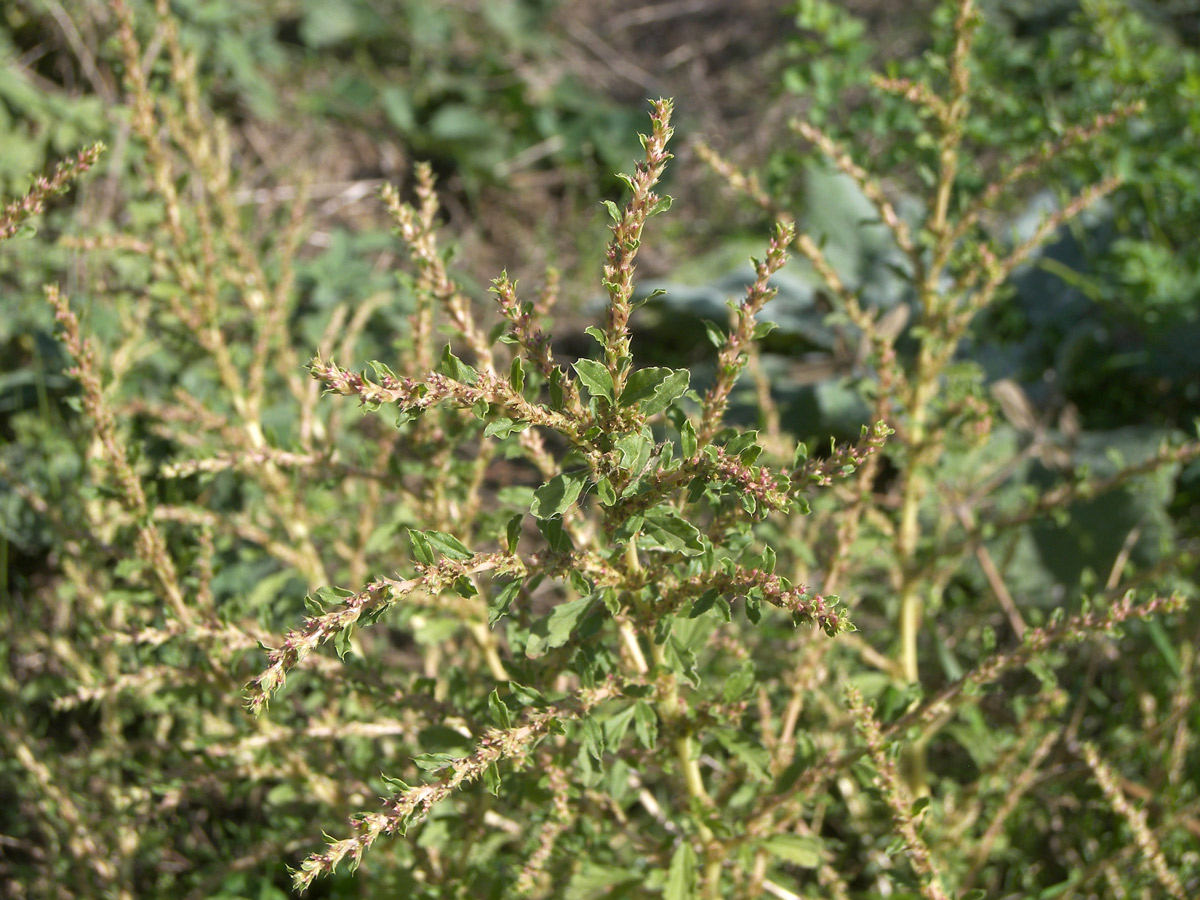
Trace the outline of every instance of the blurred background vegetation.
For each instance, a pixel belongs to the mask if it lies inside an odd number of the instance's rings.
[[[394,242],[375,190],[385,181],[407,184],[412,162],[430,160],[439,178],[458,273],[482,287],[504,267],[533,279],[548,265],[562,270],[568,325],[592,321],[607,219],[598,201],[621,189],[612,174],[628,165],[631,135],[643,127],[645,97],[674,96],[678,137],[666,190],[676,197],[663,236],[638,261],[646,288],[667,287],[639,323],[642,361],[704,366],[704,318],[717,318],[749,274],[744,259],[759,247],[768,214],[732,198],[696,158],[689,142],[697,137],[758,171],[875,306],[905,302],[880,230],[867,223],[861,196],[845,180],[830,175],[786,128],[791,116],[806,116],[874,156],[901,199],[927,177],[930,146],[894,138],[918,131],[910,109],[866,91],[865,73],[884,63],[899,75],[937,48],[930,25],[948,9],[924,0],[897,12],[895,3],[666,0],[646,4],[610,0],[173,0],[185,44],[196,51],[209,103],[230,125],[245,215],[267,221],[306,184],[310,199],[295,289],[302,295],[293,325],[301,355],[316,350],[332,311],[342,300],[395,292],[373,316],[362,361],[389,357],[408,296],[397,283]],[[1125,100],[1147,105],[1130,128],[1113,129],[1040,183],[989,230],[1021,236],[1044,211],[1115,164],[1126,184],[1017,276],[1008,295],[976,327],[961,352],[994,385],[1016,445],[1049,431],[1069,438],[1070,458],[1034,460],[1020,485],[1037,487],[1047,470],[1145,459],[1166,435],[1191,431],[1200,412],[1200,4],[1184,0],[992,0],[979,43],[976,78],[986,86],[970,138],[981,159],[996,159]],[[67,507],[81,468],[74,384],[65,375],[40,285],[90,283],[85,256],[59,239],[152,224],[160,213],[133,176],[139,152],[123,105],[112,16],[100,0],[9,0],[0,6],[0,197],[18,197],[55,160],[102,138],[110,147],[98,170],[37,223],[37,229],[0,245],[0,601],[11,615],[56,575],[56,517],[25,503],[14,485],[26,483]],[[1029,528],[1022,593],[1048,605],[1102,580],[1106,563],[1134,530],[1140,565],[1171,557],[1183,584],[1194,578],[1194,558],[1176,552],[1200,536],[1200,464],[1164,471],[1155,490],[1129,488],[1078,510],[1069,529]],[[851,383],[857,349],[825,321],[829,306],[802,265],[789,268],[767,313],[779,326],[765,359],[788,425],[803,440],[853,435],[868,414]],[[223,571],[218,593],[232,598],[261,582],[254,559]],[[112,334],[125,326],[122,311],[92,304],[89,327]],[[0,811],[0,874],[24,827]],[[272,897],[267,883],[227,881],[220,896]],[[186,360],[158,360],[156,376],[163,383],[187,383]],[[51,737],[67,725],[48,711],[36,726]],[[53,686],[12,685],[26,700]],[[129,0],[136,15],[149,19],[146,0]],[[162,389],[151,383],[125,385],[127,393]]]

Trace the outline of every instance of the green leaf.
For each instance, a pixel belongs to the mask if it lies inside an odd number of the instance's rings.
[[[603,331],[596,326],[590,326],[585,329],[585,333],[594,338],[601,346],[605,346],[605,336]]]
[[[611,403],[614,399],[614,387],[611,375],[606,367],[598,361],[587,359],[580,359],[573,366],[579,378],[592,396],[605,398]]]
[[[564,528],[560,516],[548,519],[539,519],[534,523],[546,539],[551,549],[556,552],[571,552],[573,548],[573,543],[569,535]]]
[[[698,441],[696,432],[690,420],[685,420],[680,430],[680,438],[682,456],[686,461],[695,457],[698,450]]]
[[[658,200],[652,208],[648,211],[647,216],[654,216],[667,211],[671,208],[674,199],[668,195],[664,195]]]
[[[759,340],[768,335],[778,327],[778,323],[771,321],[762,321],[756,323],[753,329],[752,335],[752,339]]]
[[[690,381],[690,371],[685,369],[677,370],[660,367],[653,367],[637,370],[630,376],[620,397],[620,406],[627,407],[637,405],[639,411],[645,415],[650,416],[663,411],[686,392]]]
[[[454,536],[444,532],[430,530],[423,533],[430,548],[442,557],[457,561],[462,561],[471,558],[474,554]]]
[[[710,320],[705,319],[703,322],[708,340],[715,347],[719,349],[724,346],[727,339],[724,331],[718,324]]]
[[[563,473],[556,476],[536,490],[530,512],[538,519],[548,519],[562,514],[577,501],[584,487],[590,480],[586,471],[572,473]]]
[[[733,702],[745,695],[754,687],[756,680],[755,666],[751,660],[745,660],[740,667],[725,680],[722,690],[725,702]]]
[[[498,689],[493,689],[488,698],[489,711],[496,727],[506,730],[511,729],[511,717],[509,709],[500,697]]]
[[[819,838],[792,834],[773,835],[763,842],[763,847],[773,855],[787,862],[802,868],[818,868],[822,861],[822,844]]]
[[[336,632],[334,639],[334,643],[335,649],[339,658],[344,661],[346,656],[352,650],[350,641],[353,633],[353,625],[349,625]]]
[[[446,344],[444,348],[439,371],[448,377],[463,384],[473,385],[478,380],[478,372],[472,367],[464,363],[453,354],[450,344]]]
[[[638,701],[634,706],[634,720],[635,732],[642,745],[648,749],[653,749],[657,742],[658,726],[658,720],[656,711],[650,704],[644,701]]]
[[[497,797],[501,786],[501,779],[498,767],[496,763],[492,761],[485,769],[482,775],[483,782],[488,791]]]
[[[604,737],[606,745],[618,751],[629,727],[633,722],[636,712],[636,703],[620,711],[604,722]]]
[[[423,533],[412,529],[407,529],[412,547],[414,558],[420,563],[427,565],[433,565],[436,560],[429,542]]]
[[[609,478],[605,475],[597,484],[597,495],[602,505],[607,506],[611,506],[616,503],[618,498]]]
[[[512,602],[519,594],[522,584],[521,580],[516,580],[504,585],[500,592],[493,597],[488,605],[488,624],[491,628],[498,621],[507,614]]]
[[[551,407],[556,410],[561,410],[563,405],[564,398],[563,389],[563,380],[564,374],[561,368],[556,367],[551,372],[548,383],[548,390],[550,398]]]
[[[622,221],[622,215],[620,210],[614,202],[610,200],[603,200],[602,203],[605,206],[614,222],[618,224]]]
[[[634,475],[639,473],[648,461],[653,451],[654,442],[652,434],[647,427],[641,432],[625,435],[615,441],[615,446],[621,454],[621,466]]]
[[[507,417],[502,416],[486,424],[484,432],[484,437],[495,437],[499,439],[505,439],[513,434],[526,430],[529,426],[529,422],[519,422]]]
[[[770,760],[769,754],[765,748],[758,744],[754,743],[742,734],[728,729],[717,729],[713,733],[716,738],[729,753],[746,766],[749,773],[757,780],[767,782],[771,780],[768,768]]]
[[[659,508],[646,514],[639,546],[645,549],[656,549],[680,553],[685,556],[697,556],[703,553],[705,548],[700,531],[693,525],[681,517],[675,510],[668,508]]]
[[[583,736],[581,744],[584,750],[594,759],[599,762],[603,761],[605,749],[605,737],[603,729],[593,716],[589,716],[581,720]]]
[[[524,517],[523,513],[515,513],[509,520],[506,527],[506,547],[509,553],[515,554],[517,550]]]
[[[526,655],[530,658],[540,657],[547,651],[564,645],[570,638],[572,632],[591,606],[594,597],[588,596],[558,605],[547,615],[533,625],[529,641],[526,646]]]
[[[525,381],[525,374],[521,357],[515,355],[510,366],[509,383],[513,390],[519,395],[523,392]]]
[[[416,766],[424,771],[433,772],[437,772],[451,765],[459,759],[454,754],[443,752],[432,752],[419,755],[414,757],[413,761]]]
[[[664,900],[695,900],[698,896],[696,889],[696,855],[689,841],[683,840],[677,847],[671,861],[663,894]]]
[[[402,780],[397,778],[391,777],[381,772],[380,776],[386,788],[396,795],[410,791],[412,787]]]

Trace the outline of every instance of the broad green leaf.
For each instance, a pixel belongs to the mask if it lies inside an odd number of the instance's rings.
[[[540,657],[547,651],[564,645],[570,638],[572,632],[586,613],[593,602],[593,597],[587,596],[558,605],[546,616],[534,624],[526,649],[526,655],[530,658]]]
[[[705,547],[698,529],[672,509],[661,507],[646,514],[641,537],[638,542],[639,547],[646,549],[656,549],[680,553],[685,556],[698,556],[704,552]]]
[[[625,435],[615,441],[615,445],[621,454],[621,466],[636,475],[642,470],[652,454],[654,443],[652,434],[648,428],[641,432]]]
[[[573,366],[579,378],[592,396],[605,398],[611,403],[614,399],[613,393],[614,387],[611,375],[606,367],[598,361],[587,359],[580,359]]]
[[[556,476],[536,490],[530,512],[539,519],[548,519],[562,514],[577,501],[584,487],[589,481],[589,476],[586,472],[563,473]]]
[[[628,407],[636,405],[641,413],[650,416],[663,411],[686,392],[690,381],[690,371],[685,369],[677,370],[659,367],[636,370],[629,378],[619,400],[621,407]]]

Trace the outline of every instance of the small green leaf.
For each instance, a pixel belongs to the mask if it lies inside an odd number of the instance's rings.
[[[573,366],[579,378],[592,396],[605,398],[611,403],[614,399],[613,391],[614,387],[611,375],[606,367],[599,362],[588,359],[580,359]]]
[[[713,321],[705,319],[703,322],[708,340],[714,347],[719,348],[723,347],[727,339],[724,330]]]
[[[792,834],[781,834],[770,837],[763,843],[763,847],[773,855],[787,862],[802,868],[818,868],[822,861],[822,844],[819,838]]]
[[[688,618],[696,618],[703,614],[713,607],[718,596],[718,592],[714,590],[707,591],[694,601],[688,614]]]
[[[768,335],[778,327],[778,323],[771,321],[760,321],[755,324],[752,334],[752,339],[759,340]]]
[[[439,371],[448,377],[463,384],[473,385],[478,380],[478,372],[472,367],[464,363],[453,354],[450,344],[446,344],[444,348]]]
[[[512,603],[519,593],[522,585],[520,579],[504,585],[497,595],[493,596],[488,605],[488,624],[491,628],[498,621],[507,614]]]
[[[380,776],[386,788],[396,794],[404,793],[412,790],[412,787],[402,780],[397,778],[391,777],[381,772]]]
[[[585,471],[571,473],[563,473],[556,476],[536,490],[530,512],[537,518],[545,520],[562,514],[579,499],[584,487],[589,481],[589,476]]]
[[[668,195],[663,195],[647,213],[648,216],[654,216],[667,211],[671,208],[674,199]]]
[[[606,506],[611,506],[616,503],[618,498],[609,478],[605,476],[596,484],[597,490],[597,495],[602,505]]]
[[[550,399],[551,407],[556,410],[561,410],[564,402],[563,385],[563,369],[556,367],[551,372],[548,383],[548,388]]]
[[[746,766],[749,773],[758,781],[767,782],[771,780],[769,770],[770,756],[767,750],[759,744],[753,742],[740,733],[727,729],[717,729],[712,733],[728,752]]]
[[[685,840],[679,844],[674,853],[669,868],[663,896],[664,900],[695,900],[698,896],[696,889],[696,854],[689,841]]]
[[[694,458],[697,454],[698,444],[697,434],[690,420],[685,420],[680,430],[681,451],[684,459],[687,460]]]
[[[591,606],[593,598],[589,596],[558,605],[547,615],[533,625],[529,641],[526,646],[526,655],[530,658],[537,658],[547,651],[564,645],[570,638],[572,632]]]
[[[635,371],[629,378],[620,397],[620,406],[625,407],[636,406],[643,415],[650,416],[663,411],[686,392],[690,381],[690,371],[685,369],[677,370],[659,367],[652,367]]]
[[[639,546],[645,549],[656,549],[680,553],[685,556],[698,556],[704,552],[705,547],[698,529],[672,509],[661,507],[646,514]]]
[[[621,212],[617,205],[611,200],[603,200],[602,203],[605,206],[614,222],[618,224],[622,221],[622,217]]]
[[[386,378],[394,381],[398,380],[394,372],[385,364],[377,360],[372,360],[368,363],[374,372],[377,379],[382,380]]]
[[[334,637],[334,643],[335,649],[339,658],[344,661],[347,654],[352,650],[350,641],[353,633],[353,624],[343,628],[336,633]]]
[[[606,746],[612,747],[614,751],[618,750],[630,726],[633,722],[636,710],[635,705],[631,705],[616,713],[604,723],[604,737]]]
[[[427,565],[434,565],[435,558],[429,542],[423,533],[412,529],[407,529],[412,547],[414,558],[420,563]]]
[[[459,561],[470,559],[474,554],[454,536],[444,532],[430,530],[424,532],[424,536],[432,550],[444,558]]]
[[[634,717],[635,732],[642,745],[648,749],[653,749],[657,742],[658,726],[657,713],[651,705],[644,701],[638,701],[634,706]]]
[[[506,527],[506,546],[509,553],[516,553],[519,541],[524,515],[521,513],[515,513],[509,520]]]
[[[740,699],[754,687],[756,680],[755,666],[751,660],[745,660],[740,667],[725,680],[722,688],[724,699],[728,702],[733,702]]]
[[[590,326],[585,329],[585,333],[594,338],[601,346],[605,346],[605,336],[603,331],[596,326]]]
[[[594,759],[599,762],[603,761],[606,743],[603,729],[594,717],[589,716],[581,720],[581,725],[583,733],[582,745],[584,750]]]
[[[498,689],[494,689],[488,697],[489,712],[496,727],[506,730],[511,729],[511,715],[509,710],[499,695]]]
[[[634,475],[640,473],[652,454],[654,443],[652,434],[648,428],[640,432],[625,435],[615,441],[615,446],[621,453],[621,466]]]
[[[413,757],[413,761],[416,766],[424,771],[433,772],[439,771],[453,764],[458,758],[454,754],[443,752],[432,752],[423,754]]]
[[[521,394],[524,390],[525,376],[522,360],[520,356],[514,356],[510,366],[509,381],[511,387],[517,394]]]
[[[548,519],[539,519],[534,523],[546,539],[551,549],[556,552],[571,552],[573,548],[573,543],[569,535],[564,528],[561,516]]]
[[[501,785],[501,778],[497,764],[493,761],[485,769],[482,776],[483,783],[489,792],[495,796],[498,796]]]
[[[499,439],[508,438],[511,434],[522,432],[529,427],[529,422],[516,422],[510,418],[501,416],[485,425],[484,437],[495,437]]]

